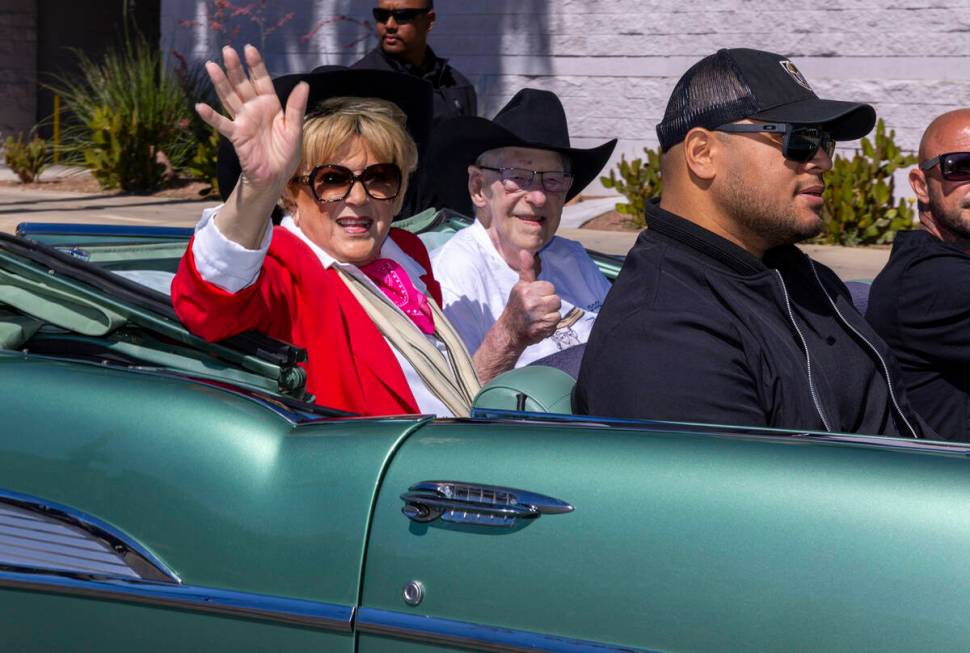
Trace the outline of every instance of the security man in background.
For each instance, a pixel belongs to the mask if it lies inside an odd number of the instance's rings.
[[[477,112],[477,99],[475,90],[469,80],[448,64],[447,60],[437,56],[427,43],[428,32],[433,28],[436,16],[433,6],[433,0],[379,0],[373,11],[379,43],[377,47],[351,67],[390,70],[415,76],[426,80],[432,84],[434,91],[434,120],[436,124],[445,119],[461,116],[475,116]]]

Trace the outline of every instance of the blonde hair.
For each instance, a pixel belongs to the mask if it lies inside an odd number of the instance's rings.
[[[418,156],[415,142],[405,128],[407,118],[403,111],[391,102],[377,98],[337,97],[323,101],[304,119],[302,153],[301,160],[295,176],[307,175],[314,166],[323,163],[340,163],[334,159],[339,151],[353,138],[359,137],[377,160],[383,163],[395,163],[402,171],[402,183],[400,191],[394,201],[394,215],[400,211],[408,185],[410,174],[416,169]],[[292,211],[299,185],[291,180],[284,191],[282,201],[283,208]]]

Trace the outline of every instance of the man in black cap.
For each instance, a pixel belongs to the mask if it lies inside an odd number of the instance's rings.
[[[890,345],[898,357],[913,403],[942,438],[970,442],[970,264],[970,109],[963,108],[945,113],[932,121],[922,137],[919,149],[919,164],[909,172],[909,180],[919,202],[919,217],[923,229],[897,233],[889,261],[873,282],[866,317]]]
[[[648,206],[647,227],[629,254],[589,338],[575,393],[577,412],[605,416],[662,419],[762,427],[922,437],[931,434],[909,405],[893,358],[888,348],[853,307],[847,289],[831,270],[805,256],[793,245],[820,232],[824,172],[831,168],[835,141],[862,137],[876,121],[871,105],[819,99],[795,65],[785,57],[762,51],[738,49],[719,51],[695,64],[677,83],[657,131],[662,151],[663,196],[658,205]]]
[[[523,88],[491,121],[476,117],[458,118],[442,124],[434,135],[438,159],[432,163],[432,174],[444,184],[466,188],[478,220],[457,234],[434,254],[433,266],[442,287],[445,313],[472,353],[480,381],[485,382],[499,373],[585,342],[610,285],[579,243],[556,236],[564,204],[592,181],[607,162],[617,142],[613,140],[591,149],[571,148],[564,109],[554,92]]]
[[[433,6],[433,0],[379,0],[373,11],[379,43],[377,47],[351,67],[358,68],[390,70],[415,76],[428,81],[434,87],[434,119],[436,123],[446,119],[461,116],[473,116],[477,114],[477,99],[474,87],[461,73],[448,64],[447,60],[437,56],[427,44],[427,34],[433,28],[436,16]]]

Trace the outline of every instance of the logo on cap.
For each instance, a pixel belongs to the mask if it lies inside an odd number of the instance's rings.
[[[814,91],[806,79],[792,61],[786,59],[779,62],[783,69],[792,77],[795,82],[804,88],[814,93]]]

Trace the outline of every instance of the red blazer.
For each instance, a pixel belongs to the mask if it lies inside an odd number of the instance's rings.
[[[420,412],[400,366],[387,342],[333,269],[325,269],[310,248],[296,236],[282,227],[276,227],[258,279],[254,284],[233,294],[205,281],[197,271],[190,242],[172,284],[172,301],[178,316],[191,332],[209,341],[218,341],[248,330],[255,330],[306,349],[307,389],[320,405],[366,415],[388,415]],[[409,232],[392,228],[389,235],[399,247],[427,271],[421,278],[433,299],[441,306],[441,288],[433,276],[427,251],[419,239]]]

